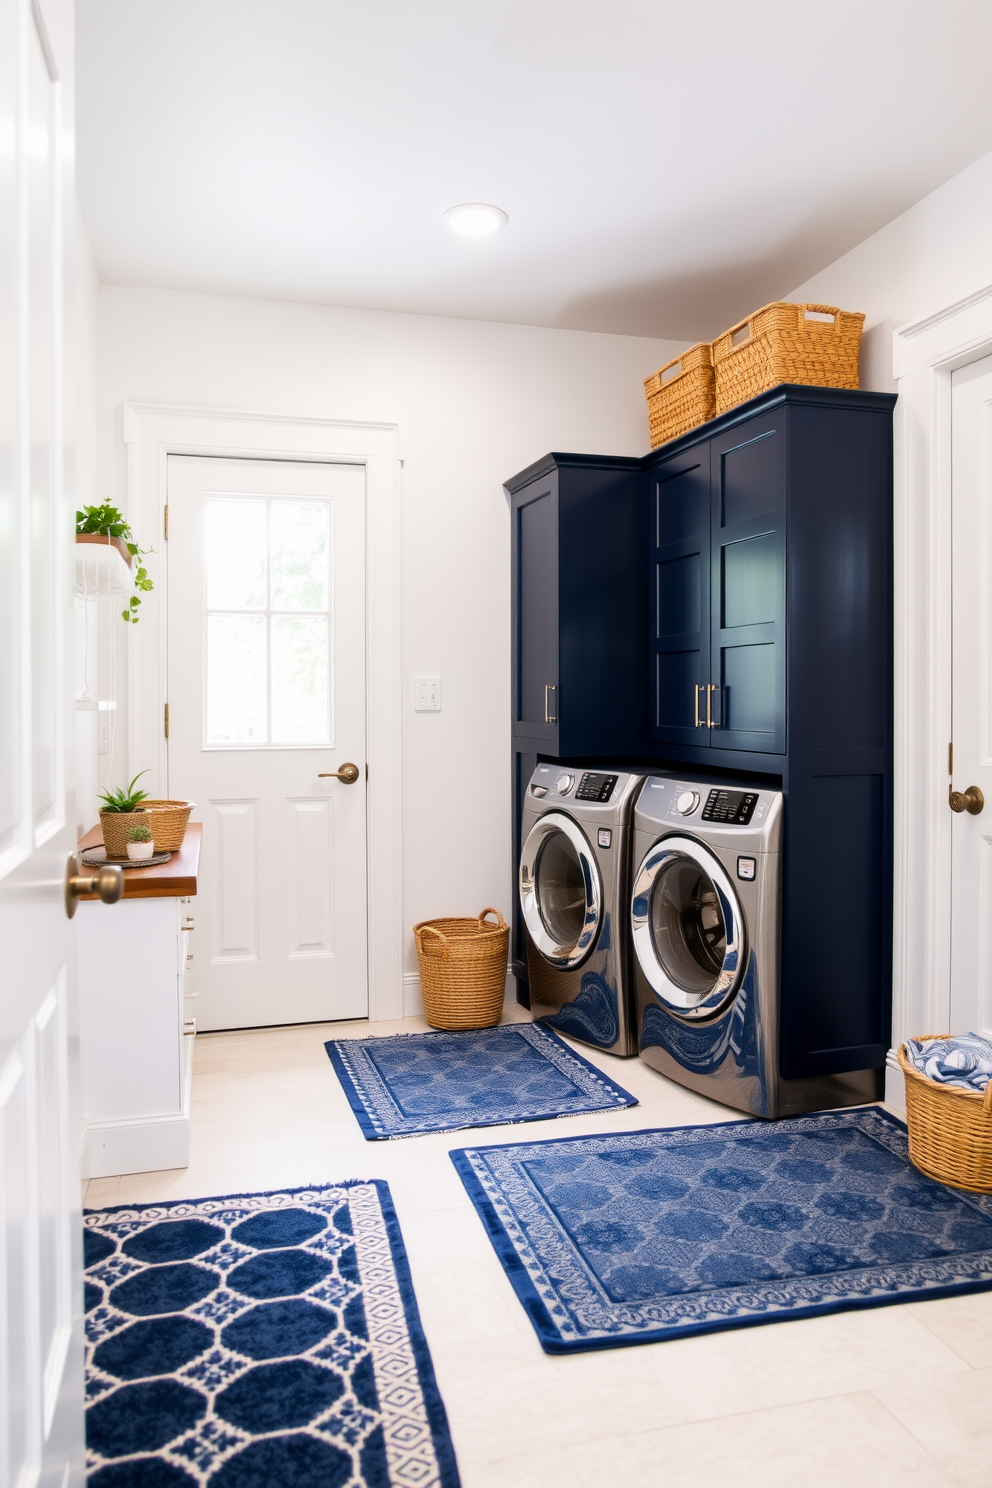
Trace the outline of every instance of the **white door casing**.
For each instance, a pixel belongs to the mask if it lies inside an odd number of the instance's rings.
[[[895,410],[895,552],[895,730],[893,1046],[911,1035],[950,1028],[951,866],[953,813],[948,809],[948,749],[952,724],[952,574],[951,551],[952,464],[952,373],[992,353],[992,289],[991,285],[898,330],[893,334],[893,371],[900,395]],[[904,1104],[902,1077],[890,1053],[886,1099],[898,1109]]]
[[[65,388],[70,380],[63,309],[65,203],[72,200],[72,11],[59,0],[0,0],[0,427],[0,1062],[0,1485],[82,1484],[83,1470],[81,1258],[77,1153],[79,1119],[70,1079],[70,1038],[75,990],[74,941],[62,901],[66,859],[75,842],[71,763],[64,726],[71,710],[66,666],[73,614],[69,582],[72,536],[71,449],[66,439]]]
[[[124,406],[124,439],[127,455],[127,510],[140,541],[157,549],[145,560],[156,589],[143,598],[140,623],[131,630],[128,664],[128,767],[131,773],[146,766],[155,793],[167,791],[168,759],[162,716],[166,699],[168,574],[163,557],[168,461],[172,454],[361,465],[365,472],[366,514],[366,758],[369,773],[366,803],[367,883],[367,951],[369,1018],[377,1021],[403,1016],[400,800],[400,724],[399,459],[396,427],[385,423],[357,423],[273,414],[129,403]]]
[[[952,714],[953,770],[950,783],[959,794],[977,786],[987,804],[978,814],[965,810],[953,814],[951,826],[951,890],[950,1015],[947,1027],[956,1032],[992,1028],[992,691],[992,357],[984,357],[952,373]]]
[[[363,466],[170,456],[168,462],[168,672],[170,793],[197,801],[192,819],[204,823],[197,905],[196,1016],[199,1030],[363,1018],[367,1015],[365,815],[365,471]],[[357,764],[358,780],[347,783],[327,776],[348,762]]]

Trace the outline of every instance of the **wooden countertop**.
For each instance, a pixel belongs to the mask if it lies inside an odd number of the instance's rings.
[[[168,862],[145,868],[125,869],[124,874],[124,899],[192,896],[197,893],[197,877],[202,828],[200,823],[189,822],[182,847],[172,853]],[[92,828],[79,842],[77,848],[79,852],[103,846],[101,827]],[[91,870],[83,863],[80,870],[85,873]],[[82,898],[94,898],[91,894]]]

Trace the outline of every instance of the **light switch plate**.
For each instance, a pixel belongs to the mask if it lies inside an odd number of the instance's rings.
[[[415,711],[421,712],[434,711],[441,711],[441,678],[436,676],[415,677]]]

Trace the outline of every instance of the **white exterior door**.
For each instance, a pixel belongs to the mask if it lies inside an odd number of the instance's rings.
[[[71,493],[64,488],[63,402],[62,241],[63,150],[71,157],[71,72],[72,38],[64,6],[0,0],[0,424],[0,1208],[0,1485],[81,1484],[83,1451],[79,1187],[75,1156],[78,1114],[70,1109],[69,1040],[74,944],[62,899],[66,862],[75,837],[65,725],[68,705],[64,659],[72,611],[68,587],[72,537]],[[70,1116],[77,1125],[70,1142]]]
[[[952,540],[953,544],[952,689],[953,791],[958,793],[952,827],[951,939],[951,1031],[992,1030],[992,357],[986,357],[952,374]],[[974,814],[975,799],[962,798],[973,787],[984,797],[984,808]]]
[[[168,617],[169,793],[198,803],[193,819],[203,822],[202,888],[196,900],[197,949],[192,971],[197,1029],[208,1030],[365,1017],[368,1011],[366,926],[365,475],[364,466],[185,456],[168,457]],[[358,767],[351,783],[329,776],[347,763]]]

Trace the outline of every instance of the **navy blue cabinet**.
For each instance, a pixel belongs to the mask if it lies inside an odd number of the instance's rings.
[[[891,988],[892,711],[892,395],[783,385],[635,461],[552,455],[507,483],[513,515],[514,874],[519,847],[519,794],[538,758],[637,766],[780,786],[784,792],[781,1072],[786,1079],[881,1067],[888,1049]]]

